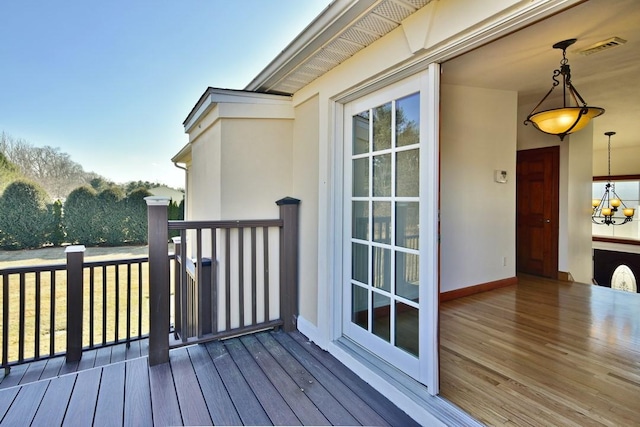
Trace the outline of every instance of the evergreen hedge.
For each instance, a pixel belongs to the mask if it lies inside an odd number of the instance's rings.
[[[82,244],[88,246],[93,246],[100,243],[100,228],[97,220],[98,206],[97,195],[94,189],[88,186],[84,186],[77,188],[71,192],[64,203],[63,222],[67,237],[67,243],[74,244]]]
[[[112,186],[97,193],[95,189],[89,186],[78,187],[71,192],[64,203],[58,201],[48,205],[46,192],[37,184],[26,181],[14,181],[5,190],[0,199],[0,247],[4,249],[19,249],[36,248],[51,244],[58,246],[64,243],[92,246],[101,245],[114,246],[126,244],[146,244],[148,230],[146,197],[152,195],[146,188],[139,188],[125,196],[120,187]],[[173,201],[169,204],[168,219],[184,219],[184,200],[178,204]]]
[[[24,180],[17,180],[8,185],[0,198],[0,246],[5,249],[12,250],[38,248],[50,242],[48,240],[54,230],[54,218],[51,214],[46,202],[47,195],[43,188],[34,183]]]

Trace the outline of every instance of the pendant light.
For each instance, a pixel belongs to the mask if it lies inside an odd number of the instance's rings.
[[[562,50],[563,57],[560,63],[560,68],[553,71],[553,83],[551,88],[543,98],[527,117],[524,124],[532,123],[539,130],[545,133],[559,136],[562,141],[566,135],[579,131],[587,125],[591,119],[603,114],[605,110],[599,107],[592,107],[588,106],[571,82],[571,73],[566,54],[566,49],[570,46],[575,43],[577,39],[569,39],[554,44],[553,48]],[[559,76],[562,76],[563,98],[563,103],[561,107],[539,111],[538,109],[557,86],[560,85]],[[569,95],[573,100],[575,106],[571,106]]]
[[[632,221],[635,212],[635,208],[628,208],[615,191],[615,184],[611,184],[611,136],[617,132],[609,131],[604,133],[608,138],[608,169],[607,182],[604,193],[601,199],[592,199],[592,205],[593,209],[592,214],[592,221],[597,224],[616,225],[621,225]],[[621,206],[624,218],[614,216]]]

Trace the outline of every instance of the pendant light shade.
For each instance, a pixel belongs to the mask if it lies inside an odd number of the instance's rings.
[[[553,84],[551,88],[529,115],[525,121],[525,125],[531,123],[540,131],[548,134],[560,136],[561,142],[566,135],[579,131],[583,128],[594,118],[604,113],[604,108],[588,106],[584,100],[576,90],[571,81],[571,73],[566,56],[566,48],[576,42],[574,38],[553,44],[553,48],[562,49],[563,53],[563,57],[560,69],[554,70],[553,77]],[[562,76],[563,98],[563,103],[562,107],[538,111],[539,108],[560,82],[557,77]],[[573,99],[576,106],[570,106],[570,99]]]

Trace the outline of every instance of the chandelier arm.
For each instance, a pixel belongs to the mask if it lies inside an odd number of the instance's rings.
[[[578,98],[583,107],[586,107],[587,105],[586,101],[585,101],[570,81],[568,85],[571,94],[576,102],[577,105],[578,103]]]
[[[526,126],[527,122],[531,122],[530,118],[535,114],[537,109],[539,108],[541,104],[543,104],[547,97],[550,95],[557,85],[558,84],[554,84],[551,88],[538,104],[534,107],[530,114],[528,115],[526,121],[525,119],[524,123]]]

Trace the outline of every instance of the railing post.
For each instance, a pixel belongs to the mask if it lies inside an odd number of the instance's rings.
[[[83,314],[83,265],[85,246],[80,245],[69,246],[65,249],[67,265],[66,269],[67,283],[67,317],[66,362],[72,362],[79,361],[82,356]]]
[[[149,300],[150,324],[149,337],[149,365],[153,366],[164,363],[169,361],[170,290],[170,275],[168,252],[168,206],[171,199],[164,197],[152,197],[145,197],[148,209],[148,234],[149,256],[149,285],[150,291]]]
[[[283,226],[280,231],[280,313],[284,323],[283,328],[285,332],[295,331],[297,327],[298,305],[298,236],[299,234],[298,215],[300,200],[289,197],[276,201],[276,203],[280,208],[280,219],[283,220]]]

